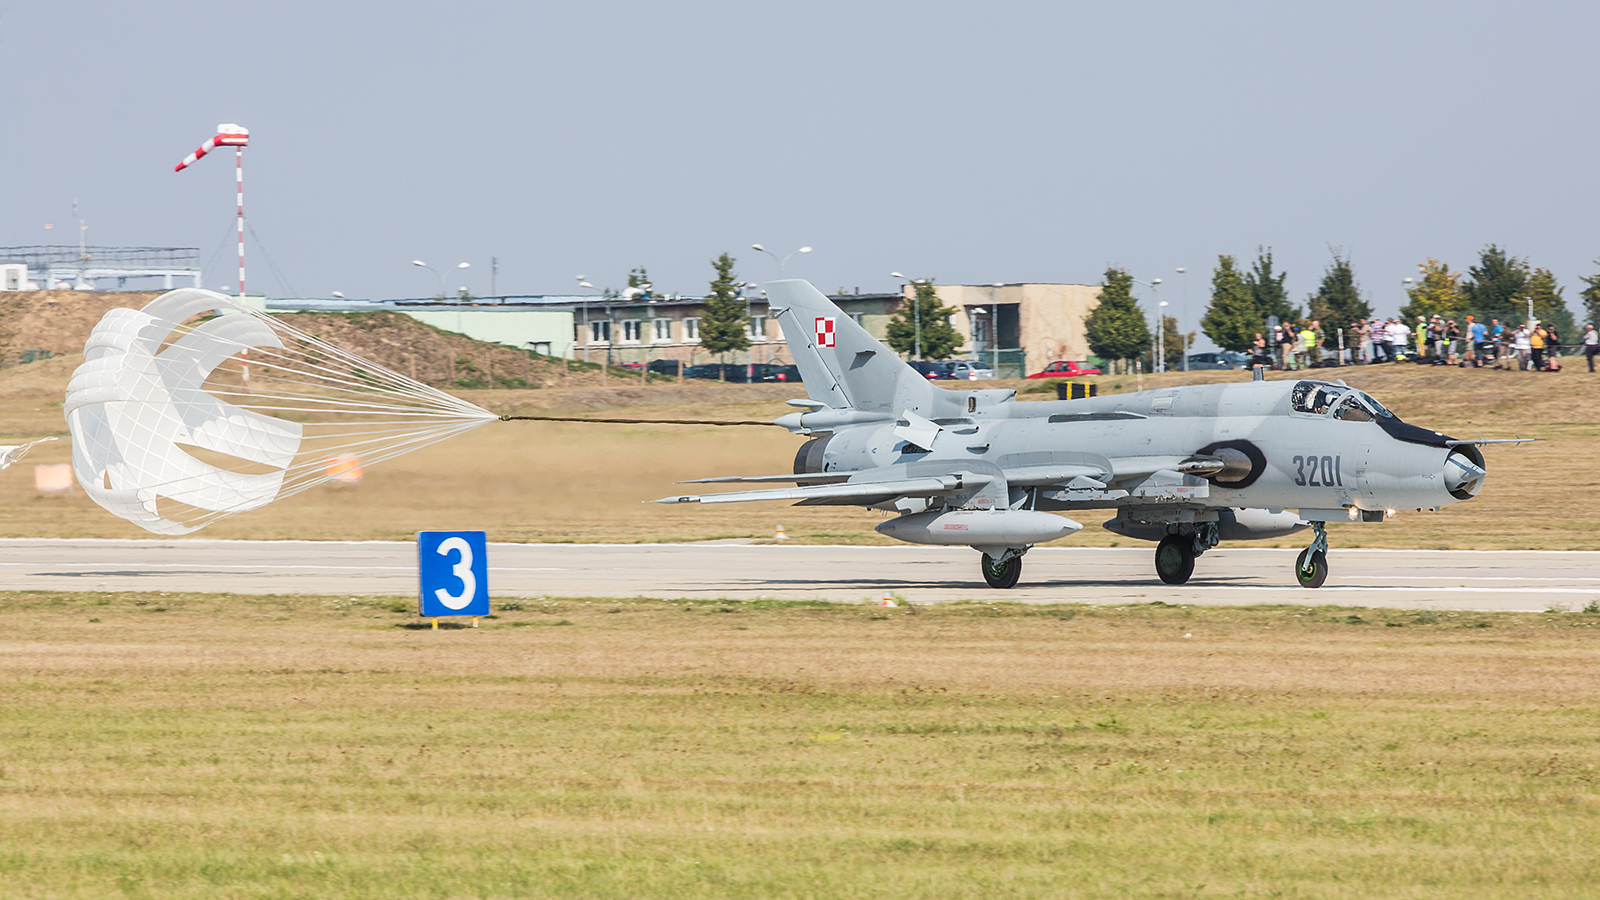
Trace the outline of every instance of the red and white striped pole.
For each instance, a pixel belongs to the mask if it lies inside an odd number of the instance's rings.
[[[181,171],[220,146],[234,146],[236,150],[236,175],[237,223],[239,267],[239,299],[242,305],[246,295],[245,281],[244,240],[245,224],[243,208],[242,171],[242,150],[248,143],[248,130],[236,124],[223,124],[218,126],[217,134],[205,142],[196,150],[175,166],[174,172]]]

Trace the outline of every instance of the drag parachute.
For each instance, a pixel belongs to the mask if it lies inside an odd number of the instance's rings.
[[[187,534],[226,516],[257,508],[338,477],[358,459],[362,465],[380,462],[494,421],[495,414],[366,360],[277,319],[249,309],[223,295],[197,288],[166,292],[141,310],[111,309],[94,329],[85,345],[85,361],[72,375],[63,409],[71,432],[74,475],[89,496],[107,510],[157,534]]]

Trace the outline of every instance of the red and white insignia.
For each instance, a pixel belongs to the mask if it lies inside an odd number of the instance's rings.
[[[815,323],[817,346],[822,347],[836,347],[835,319],[830,317],[816,317]]]

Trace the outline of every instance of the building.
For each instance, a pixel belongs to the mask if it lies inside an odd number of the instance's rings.
[[[50,289],[97,290],[100,279],[116,279],[118,291],[124,289],[130,279],[162,278],[162,289],[169,290],[175,286],[175,280],[188,282],[195,287],[201,287],[201,272],[198,248],[114,247],[53,245],[36,245],[0,248],[0,267],[6,271],[0,277],[0,290],[25,290]],[[37,282],[30,281],[30,275],[36,273],[41,277]],[[14,274],[20,266],[21,275]]]
[[[1039,370],[1054,360],[1084,361],[1090,354],[1083,320],[1098,304],[1100,285],[1021,283],[988,285],[935,285],[935,292],[943,304],[961,311],[951,323],[966,340],[964,352],[985,361],[999,361],[995,367],[1000,378],[1017,377]],[[906,285],[906,297],[911,296],[912,286]]]

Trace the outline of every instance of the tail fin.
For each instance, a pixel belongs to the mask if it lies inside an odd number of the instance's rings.
[[[945,392],[938,390],[807,281],[795,279],[766,284],[771,314],[778,319],[810,398],[829,407],[893,413],[911,410],[927,415],[941,415]],[[952,395],[948,405],[960,404]]]

